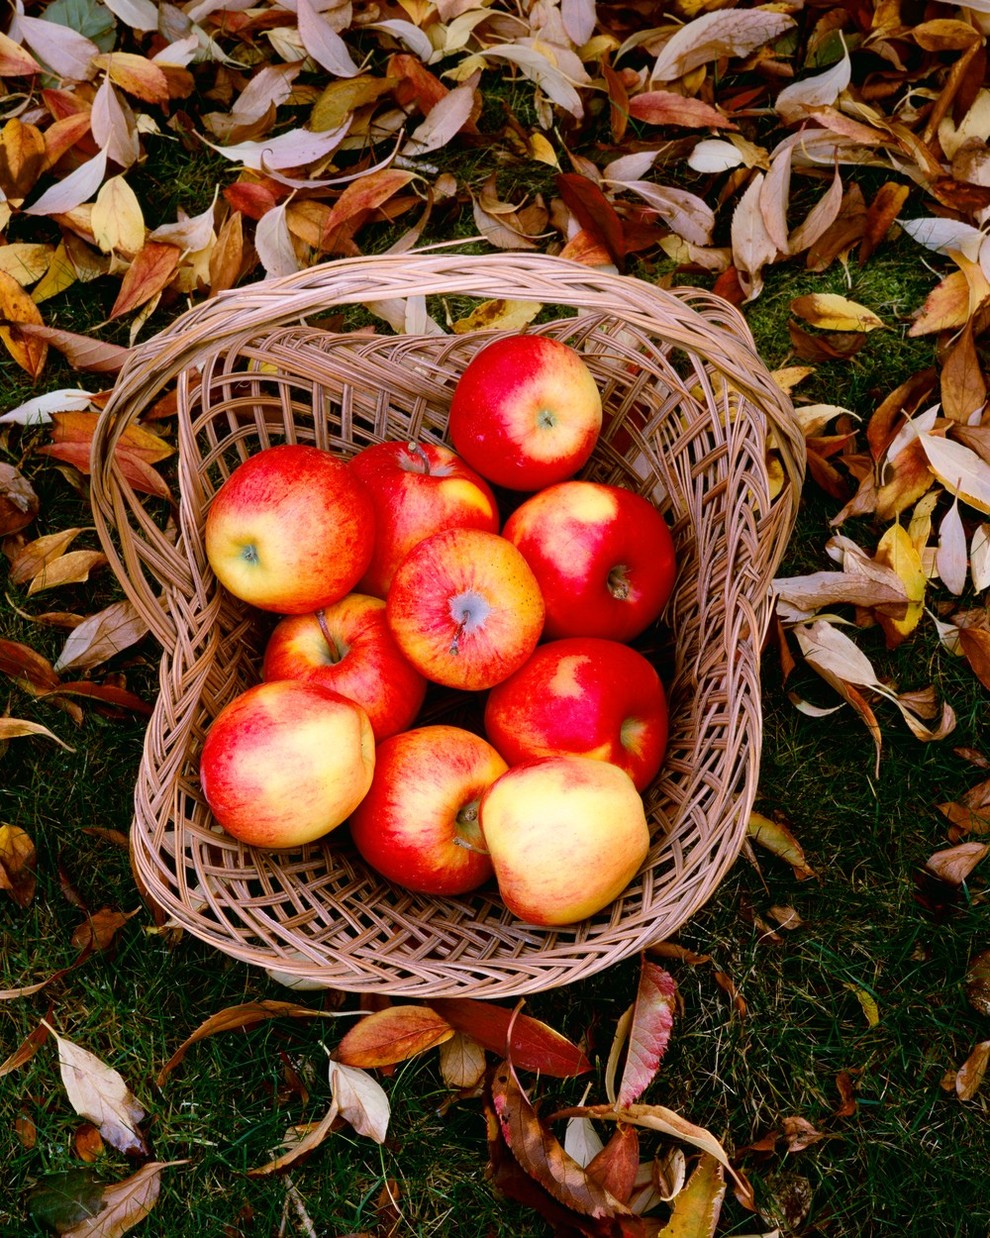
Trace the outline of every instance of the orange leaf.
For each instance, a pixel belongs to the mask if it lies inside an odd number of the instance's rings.
[[[0,673],[8,675],[23,689],[36,696],[57,689],[60,685],[60,681],[50,662],[28,646],[18,642],[0,639]]]
[[[958,631],[959,644],[968,663],[984,687],[990,688],[990,631],[973,627],[960,627]]]
[[[113,83],[129,94],[149,103],[165,104],[169,97],[169,84],[164,72],[158,65],[135,53],[113,52],[94,56],[92,62],[94,67],[105,70]]]
[[[176,271],[182,251],[176,246],[149,241],[142,248],[131,263],[121,283],[121,287],[110,314],[110,319],[116,318],[141,306],[163,290]]]
[[[713,128],[738,129],[736,125],[715,108],[697,98],[687,97],[668,91],[649,91],[633,97],[629,102],[629,114],[636,120],[655,125],[670,125],[691,128]]]
[[[946,330],[954,330],[965,325],[975,308],[971,287],[965,271],[959,270],[949,274],[931,291],[907,334],[913,338]]]
[[[16,336],[10,324],[25,323],[41,324],[43,320],[36,304],[12,276],[0,269],[0,314],[8,325],[0,326],[0,336],[14,360],[34,379],[38,378],[43,370],[47,354],[47,344],[41,341]]]
[[[365,1016],[347,1032],[340,1042],[335,1056],[342,1064],[364,1068],[379,1067],[400,1062],[443,1043],[454,1035],[454,1028],[437,1012],[426,1006],[408,1004],[392,1006]]]
[[[413,179],[414,173],[395,168],[386,168],[349,183],[330,211],[323,225],[323,236],[327,236],[341,224],[364,211],[375,209],[390,198]]]
[[[579,1048],[546,1024],[529,1016],[490,1002],[469,998],[432,999],[429,1004],[454,1028],[471,1036],[486,1048],[512,1060],[514,1066],[554,1077],[568,1077],[586,1072],[591,1069],[591,1064]],[[508,1040],[511,1029],[511,1046]]]
[[[170,493],[164,481],[150,466],[172,454],[174,450],[165,440],[138,425],[131,425],[126,428],[117,443],[115,450],[115,459],[125,478],[135,490],[168,499]],[[67,412],[52,414],[52,443],[37,449],[38,453],[54,457],[72,465],[84,473],[89,473],[91,444],[99,414],[83,412]]]
[[[20,76],[31,75],[41,72],[41,67],[26,49],[6,34],[0,33],[0,77]]]
[[[583,228],[602,243],[608,252],[613,263],[618,267],[622,266],[626,250],[626,245],[621,222],[615,209],[605,196],[601,189],[588,178],[577,173],[561,173],[555,179],[558,192],[568,208]]]
[[[34,186],[45,164],[45,138],[35,125],[24,123],[15,117],[8,121],[0,132],[0,186],[8,199],[21,201]]]

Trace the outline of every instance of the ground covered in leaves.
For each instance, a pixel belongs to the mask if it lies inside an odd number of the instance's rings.
[[[988,927],[985,877],[990,810],[986,708],[990,677],[990,414],[987,410],[990,5],[894,0],[792,3],[418,0],[241,4],[58,0],[16,5],[0,36],[0,338],[3,344],[0,493],[5,605],[0,647],[1,1148],[7,1171],[0,1216],[3,1233],[321,1234],[802,1235],[987,1234]],[[657,951],[513,1011],[470,1005],[365,1003],[331,992],[295,992],[186,938],[142,905],[127,866],[126,830],[143,729],[155,698],[155,643],[107,571],[88,508],[89,447],[99,411],[127,354],[186,308],[226,290],[337,258],[457,242],[470,252],[534,250],[661,283],[710,287],[742,309],[807,438],[809,468],[800,523],[777,583],[779,601],[765,661],[766,749],[749,845],[714,901]],[[174,407],[165,399],[120,441],[118,460],[135,491],[168,505],[175,487]],[[471,309],[410,301],[363,307],[332,325],[381,331],[471,329]],[[521,329],[541,308],[507,302],[480,307],[486,324]]]

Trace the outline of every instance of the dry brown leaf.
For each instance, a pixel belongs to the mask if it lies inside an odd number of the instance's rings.
[[[66,553],[44,565],[40,571],[33,577],[26,593],[31,596],[48,589],[87,581],[92,571],[107,564],[106,556],[100,551],[92,550],[77,550]]]
[[[121,369],[129,354],[129,349],[125,347],[43,324],[19,323],[13,332],[16,337],[49,345],[59,351],[75,369],[97,373],[115,373]],[[37,288],[34,295],[37,299]]]
[[[120,1074],[86,1049],[60,1035],[50,1028],[58,1044],[60,1074],[70,1102],[78,1114],[94,1123],[107,1143],[125,1155],[148,1156],[148,1147],[139,1127],[147,1113],[132,1094]]]
[[[92,58],[94,67],[105,70],[109,79],[123,90],[147,103],[158,104],[166,103],[169,97],[169,86],[167,77],[161,67],[141,55],[118,51],[109,54],[105,53]]]
[[[967,1101],[973,1098],[984,1080],[990,1061],[990,1040],[978,1043],[956,1074],[955,1083],[956,1094],[961,1101]]]
[[[150,629],[132,602],[126,599],[112,604],[73,627],[54,665],[55,672],[61,673],[70,670],[78,672],[101,664],[144,638]]]
[[[138,909],[129,913],[124,913],[105,906],[91,915],[73,931],[71,938],[72,945],[80,949],[89,947],[97,951],[105,951],[112,945],[120,929],[136,914]]]
[[[29,834],[19,826],[0,824],[0,890],[5,890],[19,906],[26,907],[32,902],[36,887],[35,866],[37,858],[35,847]],[[4,737],[0,728],[0,742]]]
[[[990,845],[978,842],[959,843],[952,847],[938,851],[931,855],[926,863],[926,868],[944,882],[951,885],[959,885],[965,882],[971,872],[990,852]]]
[[[50,1034],[48,1026],[43,1021],[31,1032],[0,1066],[0,1078],[18,1069],[32,1059]]]
[[[97,1128],[92,1123],[84,1123],[75,1131],[73,1139],[73,1147],[76,1156],[85,1163],[93,1163],[99,1160],[106,1152],[105,1144]]]
[[[990,690],[990,632],[983,629],[964,627],[960,627],[958,633],[959,645],[970,666],[982,684]]]
[[[800,1116],[789,1116],[782,1120],[782,1131],[787,1144],[787,1151],[791,1153],[802,1151],[813,1144],[830,1137],[815,1129],[810,1122]]]
[[[325,1018],[331,1016],[324,1012],[292,1003],[272,1000],[263,1000],[226,1008],[209,1017],[186,1038],[158,1074],[156,1082],[160,1088],[166,1078],[183,1059],[191,1046],[201,1040],[221,1032],[243,1029],[271,1019],[287,1017],[294,1018]]]
[[[71,752],[76,751],[43,725],[24,720],[4,716],[0,718],[0,745],[11,739],[32,736],[39,736],[51,739],[61,746],[65,750]]]
[[[326,1138],[339,1115],[337,1104],[334,1101],[320,1122],[289,1128],[283,1140],[286,1151],[264,1165],[247,1170],[248,1177],[261,1177],[283,1170],[303,1157],[320,1145]]]
[[[10,583],[17,585],[26,584],[63,554],[79,534],[85,530],[81,527],[72,527],[42,536],[27,543],[19,550],[11,562],[9,572]]]
[[[6,198],[20,203],[34,186],[44,166],[45,160],[45,139],[39,128],[14,116],[7,121],[0,133],[0,186]]]
[[[696,67],[724,57],[744,56],[766,43],[778,38],[795,25],[794,19],[784,14],[763,10],[735,10],[705,13],[680,27],[664,45],[650,74],[650,81],[670,81],[682,77]]]
[[[40,501],[29,481],[17,468],[4,462],[0,462],[0,538],[4,538],[25,528],[34,520],[39,511]]]
[[[539,1118],[508,1063],[504,1062],[495,1071],[492,1081],[492,1099],[503,1137],[513,1156],[526,1173],[558,1201],[579,1214],[596,1218],[628,1216],[630,1211],[567,1153],[548,1127]]]
[[[441,1044],[439,1052],[440,1071],[444,1081],[449,1087],[460,1090],[474,1089],[481,1081],[485,1072],[487,1060],[484,1048],[471,1036],[462,1032],[455,1032],[453,1036]]]
[[[754,842],[765,848],[791,865],[797,880],[806,880],[817,875],[807,863],[802,848],[788,826],[784,821],[772,819],[754,811],[750,816],[747,828],[747,836]]]
[[[983,951],[971,959],[965,978],[965,988],[967,999],[972,1007],[979,1013],[985,1016],[990,1016],[990,951]]]
[[[100,1210],[96,1215],[62,1231],[62,1238],[119,1238],[148,1216],[159,1198],[161,1170],[170,1166],[185,1164],[185,1160],[169,1162],[149,1162],[126,1179],[103,1187]]]
[[[110,318],[114,319],[138,309],[160,293],[168,285],[176,271],[182,252],[177,246],[148,241],[137,252],[124,277],[118,294],[110,313]]]
[[[631,118],[649,124],[691,128],[710,128],[737,129],[736,125],[714,107],[697,98],[688,97],[669,91],[648,91],[632,97],[629,101],[629,114]]]

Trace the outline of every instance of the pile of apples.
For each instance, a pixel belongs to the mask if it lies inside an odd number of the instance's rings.
[[[641,793],[659,770],[668,737],[664,689],[652,664],[628,643],[657,619],[673,587],[676,556],[667,524],[651,502],[629,490],[574,478],[594,450],[603,423],[601,392],[578,351],[547,336],[523,334],[498,338],[475,354],[454,388],[448,418],[449,447],[431,442],[385,442],[366,447],[348,460],[316,447],[292,444],[264,448],[235,469],[213,498],[205,525],[205,553],[218,579],[237,599],[281,616],[267,641],[259,682],[221,710],[206,735],[199,764],[202,790],[216,821],[239,840],[263,848],[298,847],[347,823],[353,844],[368,864],[400,887],[431,895],[458,896],[494,879],[510,912],[533,925],[564,925],[580,921],[609,904],[635,876],[649,849],[649,830]],[[483,734],[452,724],[417,724],[430,683],[465,693],[484,693]],[[502,524],[494,486],[512,510]]]

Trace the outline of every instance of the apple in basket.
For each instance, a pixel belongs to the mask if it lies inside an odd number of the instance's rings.
[[[353,841],[366,862],[391,881],[413,891],[435,895],[454,895],[470,891],[491,878],[493,868],[484,847],[478,820],[478,803],[484,791],[507,769],[506,762],[485,739],[465,729],[449,725],[428,725],[397,734],[379,744],[371,789],[352,815],[350,826]]]
[[[310,613],[339,599],[351,590],[369,565],[374,546],[375,514],[371,497],[346,462],[329,452],[308,445],[284,444],[265,448],[239,465],[218,490],[208,510],[205,529],[205,552],[216,577],[234,596],[261,609],[288,614]]]
[[[375,764],[375,742],[368,716],[360,705],[318,684],[283,680],[252,686],[229,702],[218,714],[207,733],[201,754],[199,770],[202,792],[215,818],[229,833],[246,843],[263,848],[295,847],[329,833],[349,816],[370,788]]]
[[[602,401],[595,379],[580,353],[562,341],[536,334],[505,335],[482,348],[468,363],[454,388],[448,416],[448,434],[454,447],[472,467],[491,482],[514,490],[534,491],[573,476],[591,456],[602,426]]]
[[[405,656],[427,678],[445,686],[467,690],[485,690],[505,678],[525,662],[536,646],[543,628],[544,604],[535,576],[516,547],[497,534],[481,530],[456,528],[433,534],[416,545],[399,564],[386,600],[388,624]]]
[[[427,686],[425,678],[408,662],[388,628],[384,599],[353,592],[322,610],[304,615],[288,615],[281,619],[268,638],[263,657],[262,675],[264,680],[293,679],[318,683],[360,704],[368,715],[377,742],[410,726],[421,709]]]
[[[398,563],[413,546],[434,532],[453,527],[473,527],[497,533],[500,521],[496,500],[488,483],[447,446],[427,442],[391,441],[366,446],[353,457],[349,465],[369,490],[375,503],[377,522],[375,547],[370,566],[358,583],[357,590],[385,598]]]
[[[674,543],[664,518],[649,500],[625,488],[573,479],[545,489],[525,500],[506,520],[502,535],[517,546],[535,573],[546,603],[545,637],[596,636],[622,641],[632,640],[659,616],[673,589],[676,571]]]
[[[642,800],[628,774],[611,763],[579,755],[567,754],[538,758],[510,768],[483,794],[479,810],[482,831],[503,901],[514,915],[534,925],[561,926],[579,922],[607,906],[626,888],[643,863],[649,848],[649,829]]]
[[[568,752],[611,762],[626,770],[638,791],[643,791],[659,770],[667,742],[668,714],[665,694],[657,672],[645,656],[625,644],[592,636],[555,640],[538,647],[523,666],[489,692],[483,722],[488,739],[512,766],[532,758]]]

